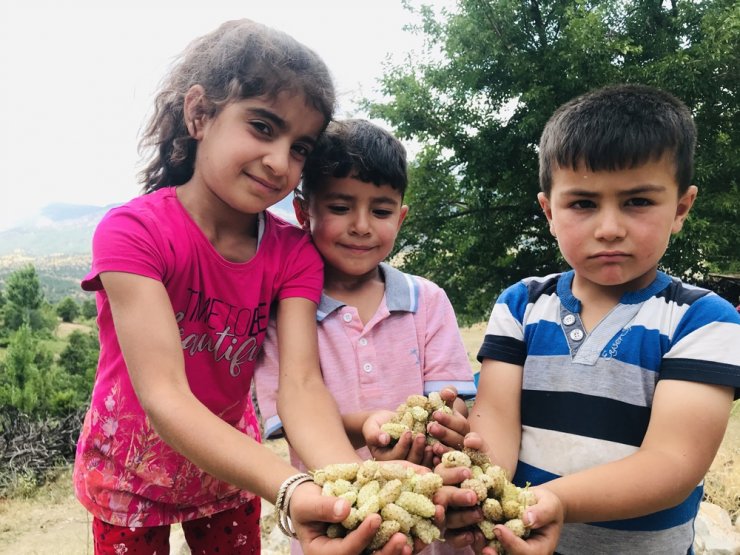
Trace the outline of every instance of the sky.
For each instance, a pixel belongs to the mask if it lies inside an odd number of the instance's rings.
[[[50,203],[101,205],[125,202],[141,192],[135,174],[142,168],[137,145],[158,85],[173,60],[191,40],[216,28],[222,21],[247,17],[288,33],[320,54],[332,73],[337,87],[340,116],[363,116],[355,101],[363,96],[378,97],[378,80],[383,74],[384,63],[403,61],[407,53],[421,49],[421,38],[402,28],[417,17],[403,8],[401,0],[329,0],[321,1],[275,0],[266,2],[221,0],[129,0],[120,3],[101,0],[2,0],[0,7],[0,127],[0,230],[15,226]],[[436,0],[435,6],[452,8],[453,0]]]

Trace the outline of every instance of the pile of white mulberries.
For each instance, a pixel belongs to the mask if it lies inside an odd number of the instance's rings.
[[[425,434],[428,445],[438,441],[427,433],[427,424],[433,421],[432,414],[436,411],[441,411],[450,414],[454,411],[446,405],[438,392],[431,392],[428,397],[420,394],[408,396],[406,402],[399,405],[393,418],[381,426],[381,430],[390,435],[392,443],[397,441],[406,431],[411,431],[415,434],[421,433]]]
[[[442,485],[442,477],[432,472],[418,473],[413,468],[394,463],[383,464],[373,460],[360,463],[332,464],[313,472],[314,482],[321,486],[323,494],[344,498],[350,503],[351,511],[348,517],[339,524],[331,524],[326,534],[330,537],[343,537],[347,532],[355,529],[370,513],[379,513],[382,518],[382,523],[367,551],[371,552],[384,546],[393,534],[400,532],[406,535],[408,544],[413,547],[413,538],[419,538],[425,545],[441,538],[441,532],[434,522],[435,506],[432,500],[433,495]]]
[[[493,465],[486,454],[476,450],[466,448],[462,451],[449,451],[442,456],[442,464],[446,467],[467,467],[471,469],[472,477],[462,482],[459,487],[470,489],[477,495],[484,517],[478,526],[491,546],[500,554],[506,553],[494,534],[494,525],[503,524],[521,538],[525,538],[530,534],[523,518],[526,508],[536,502],[535,494],[526,487],[520,488],[509,481],[506,472],[499,466]]]

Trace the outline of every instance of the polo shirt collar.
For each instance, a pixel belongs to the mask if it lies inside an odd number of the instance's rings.
[[[389,311],[403,311],[415,313],[418,309],[419,287],[413,277],[385,263],[379,265],[385,281],[385,295],[386,305]],[[323,293],[317,311],[317,321],[320,322],[330,314],[346,304]]]

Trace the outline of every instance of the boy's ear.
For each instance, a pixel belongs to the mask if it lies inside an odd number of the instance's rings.
[[[689,212],[695,201],[698,193],[698,189],[695,185],[691,185],[683,195],[679,199],[677,206],[676,212],[671,230],[672,235],[678,233],[682,228],[683,224],[688,216]]]
[[[293,205],[296,218],[298,222],[302,229],[307,230],[309,229],[310,223],[308,213],[308,208],[306,200],[298,197],[293,197]]]
[[[399,219],[398,221],[397,228],[397,232],[399,231],[404,220],[408,213],[409,209],[408,205],[402,205],[400,211]]]
[[[548,196],[543,192],[539,192],[537,196],[538,201],[550,225],[550,231],[553,236],[556,236],[553,226],[552,217],[552,210],[550,202]]]
[[[202,138],[203,127],[207,114],[207,100],[204,88],[200,85],[194,85],[186,92],[183,103],[183,115],[187,129],[191,137],[197,140]]]

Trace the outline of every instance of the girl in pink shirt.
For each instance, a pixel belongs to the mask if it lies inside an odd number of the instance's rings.
[[[298,471],[260,444],[259,430],[249,393],[254,364],[265,334],[270,305],[276,305],[278,334],[291,342],[280,353],[280,408],[294,445],[312,467],[357,460],[334,403],[322,381],[318,364],[315,314],[322,287],[322,261],[304,232],[265,211],[296,188],[307,156],[332,116],[334,90],[327,67],[313,52],[285,34],[248,20],[231,21],[191,43],[166,77],[141,144],[153,148],[142,178],[145,194],[107,213],[94,235],[92,268],[81,284],[84,290],[96,291],[101,352],[91,403],[78,443],[74,474],[75,494],[93,516],[95,553],[168,553],[169,525],[181,521],[192,552],[259,553],[260,496],[283,505],[307,553],[358,553],[370,542],[380,520],[372,517],[344,540],[328,540],[321,522],[341,522],[349,513],[347,502],[324,496],[311,481],[290,481]],[[408,547],[390,541],[382,553],[403,553]]]

